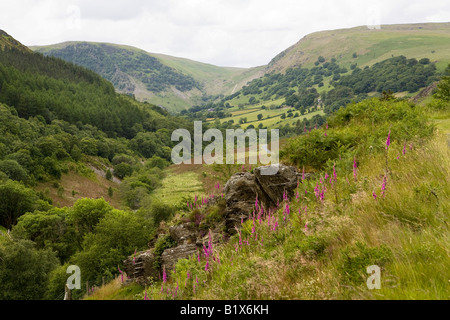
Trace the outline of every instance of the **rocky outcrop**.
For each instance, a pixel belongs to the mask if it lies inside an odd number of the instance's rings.
[[[183,244],[176,247],[167,249],[163,252],[161,257],[162,261],[162,267],[166,270],[172,270],[179,259],[186,259],[190,257],[194,254],[197,254],[198,248],[196,244]]]
[[[245,172],[237,173],[231,177],[224,187],[226,202],[227,219],[226,223],[228,232],[232,233],[236,224],[240,223],[241,219],[245,220],[252,211],[255,205],[256,197],[260,205],[267,209],[276,207],[278,203],[283,200],[283,193],[286,192],[289,197],[293,196],[298,183],[302,180],[302,173],[297,172],[295,167],[280,164],[271,172],[276,172],[276,174],[265,174],[270,166],[254,168],[254,173]],[[308,179],[312,176],[306,172],[303,178]]]
[[[133,279],[142,284],[150,282],[159,278],[160,274],[159,270],[155,267],[157,262],[157,258],[153,254],[152,249],[147,251],[140,252],[133,256],[129,257],[128,259],[124,261],[124,270],[129,277]]]
[[[231,177],[224,187],[226,205],[225,212],[225,220],[217,224],[214,229],[208,232],[201,228],[195,227],[194,223],[188,222],[173,226],[168,229],[169,236],[178,244],[174,247],[164,250],[160,258],[154,256],[152,249],[140,253],[134,257],[130,257],[124,262],[127,275],[139,282],[147,283],[154,279],[158,279],[162,271],[158,267],[159,263],[167,272],[173,269],[178,260],[188,258],[197,253],[210,239],[214,246],[226,238],[222,231],[226,230],[229,236],[235,232],[235,226],[240,224],[241,219],[246,220],[254,208],[256,197],[258,198],[258,203],[267,209],[276,207],[283,199],[283,193],[287,193],[289,197],[293,196],[298,183],[302,181],[302,175],[293,167],[280,164],[274,170],[269,170],[276,174],[267,175],[268,169],[275,168],[268,166],[255,168],[253,173],[247,172],[237,173]],[[308,179],[312,176],[307,173],[303,178]],[[213,200],[208,204],[214,204]]]

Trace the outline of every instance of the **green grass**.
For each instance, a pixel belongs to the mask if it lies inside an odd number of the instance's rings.
[[[158,188],[154,193],[154,196],[163,202],[169,204],[177,204],[181,201],[186,197],[192,198],[196,195],[200,197],[205,194],[205,191],[202,182],[201,182],[197,173],[188,171],[181,173],[173,173],[170,168],[167,171],[167,175],[162,181],[162,187]]]

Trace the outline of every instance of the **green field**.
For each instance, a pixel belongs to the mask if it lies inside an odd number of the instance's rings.
[[[163,179],[162,183],[162,187],[157,189],[154,194],[154,197],[158,199],[167,204],[171,204],[172,205],[177,204],[181,201],[186,197],[193,198],[196,194],[198,197],[205,196],[205,191],[202,183],[199,178],[198,174],[195,172],[188,171],[181,173],[174,173],[170,168],[166,170],[167,176]]]

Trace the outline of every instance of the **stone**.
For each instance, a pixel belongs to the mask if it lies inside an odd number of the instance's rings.
[[[199,248],[194,244],[184,244],[176,247],[167,249],[163,252],[161,256],[162,262],[162,268],[166,270],[166,272],[173,269],[179,259],[187,259],[194,254],[197,254]]]
[[[226,202],[226,226],[229,233],[233,233],[234,227],[240,223],[242,219],[247,219],[252,212],[255,205],[256,197],[258,197],[258,201],[266,210],[276,207],[277,203],[283,201],[283,193],[286,191],[289,197],[293,196],[298,183],[302,178],[302,173],[299,173],[295,167],[279,164],[277,173],[273,175],[263,175],[262,171],[264,167],[258,167],[254,169],[254,173],[246,172],[237,173],[232,176],[225,185],[224,190]],[[311,173],[305,173],[305,179],[311,178]]]
[[[169,233],[173,240],[174,240],[179,244],[191,244],[196,242],[196,240],[197,234],[195,229],[193,228],[191,223],[185,223],[178,225],[170,227],[169,228]]]
[[[133,256],[128,257],[128,259],[124,261],[124,270],[128,276],[132,279],[136,280],[138,283],[147,284],[158,278],[160,274],[158,269],[155,267],[157,260],[151,249],[146,251],[140,252],[133,258]]]

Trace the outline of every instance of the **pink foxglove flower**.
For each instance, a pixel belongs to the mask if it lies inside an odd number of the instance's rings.
[[[377,198],[377,195],[375,191],[374,191],[372,195],[373,195],[374,200],[378,199]]]
[[[390,144],[390,138],[391,132],[389,129],[389,131],[386,142],[386,150],[389,148]]]
[[[357,163],[355,158],[353,161],[353,175],[356,182],[357,179]]]
[[[384,198],[385,197],[385,193],[387,181],[387,179],[386,174],[383,178],[383,180],[381,190],[381,194]]]
[[[163,283],[166,283],[167,281],[167,276],[166,271],[164,266],[163,271]]]

